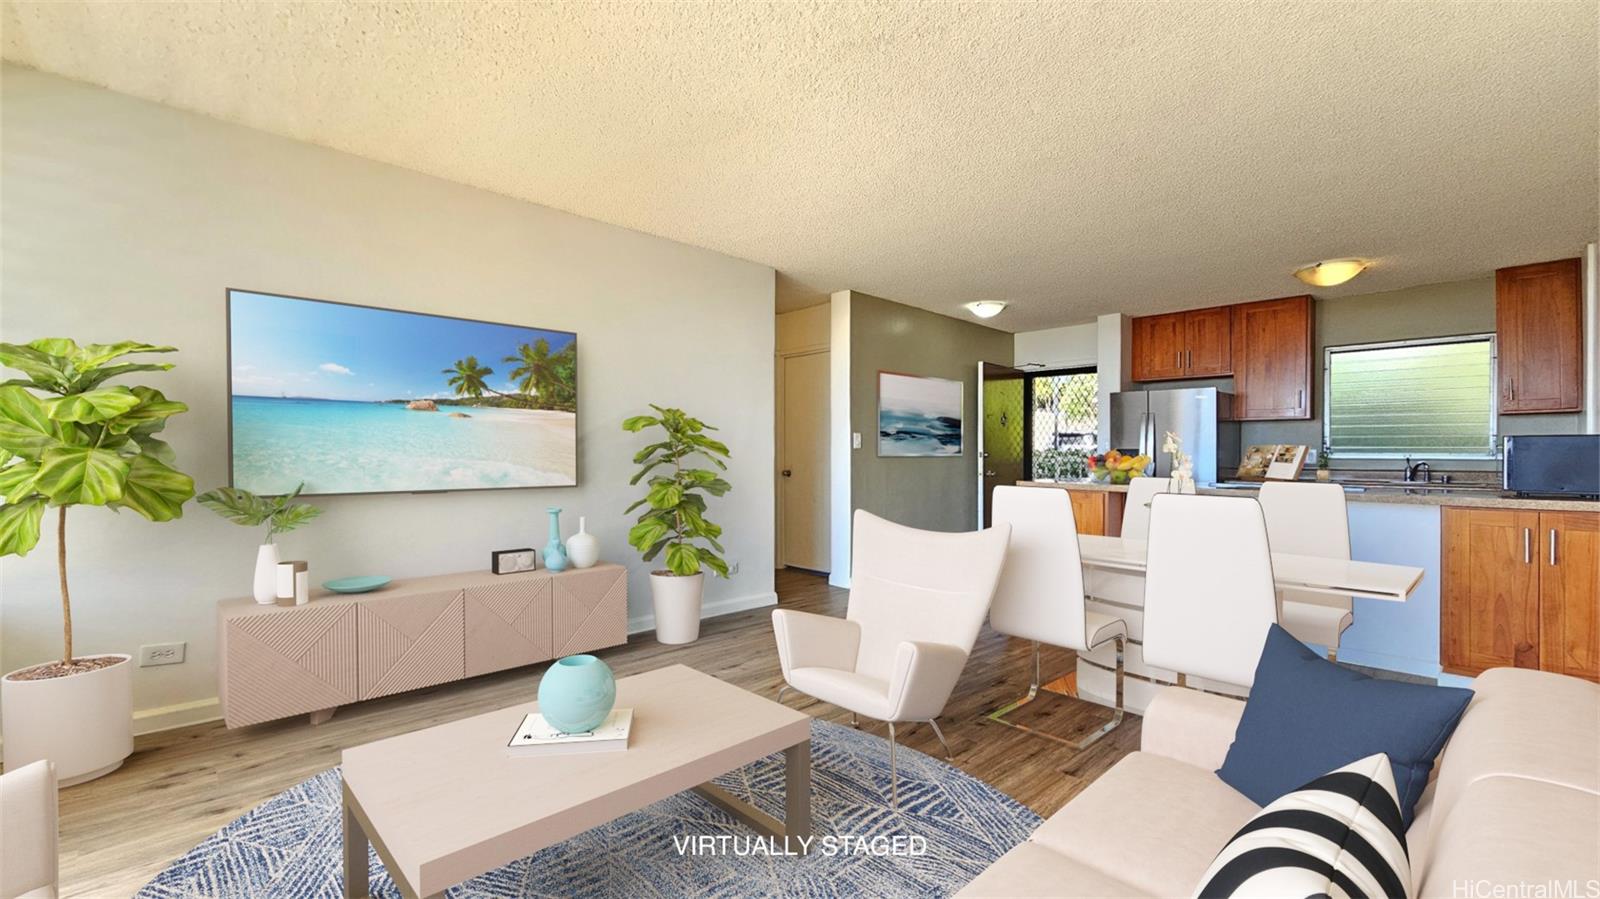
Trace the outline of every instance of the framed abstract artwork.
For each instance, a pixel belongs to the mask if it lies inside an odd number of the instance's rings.
[[[963,385],[961,381],[880,371],[878,375],[878,456],[883,457],[941,457],[960,456],[963,448]]]

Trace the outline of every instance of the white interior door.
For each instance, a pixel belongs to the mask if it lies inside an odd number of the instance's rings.
[[[785,565],[823,572],[830,571],[829,511],[829,352],[783,357],[783,436],[779,478],[782,495],[782,558]]]

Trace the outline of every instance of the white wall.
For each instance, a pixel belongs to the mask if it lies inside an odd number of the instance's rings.
[[[1014,334],[1014,359],[1016,365],[1039,365],[1049,369],[1094,365],[1098,363],[1098,326],[1096,321],[1082,324]]]
[[[309,559],[314,580],[359,573],[406,575],[483,569],[492,549],[545,543],[545,507],[563,506],[569,534],[585,514],[606,558],[630,563],[630,624],[649,627],[648,570],[627,548],[624,509],[638,491],[626,484],[639,438],[621,431],[619,422],[651,402],[681,406],[718,427],[733,451],[730,495],[711,504],[739,575],[707,585],[708,612],[773,603],[774,271],[770,268],[38,73],[7,66],[3,81],[3,298],[0,331],[8,342],[57,335],[98,342],[133,339],[177,345],[176,370],[139,379],[191,405],[167,431],[181,464],[203,490],[227,481],[224,289],[229,286],[576,331],[580,346],[579,488],[319,499],[324,518],[282,539],[284,557]],[[135,687],[140,729],[215,716],[214,603],[248,593],[257,535],[191,505],[181,521],[160,525],[99,509],[73,510],[68,521],[78,652],[136,651],[142,643],[189,642],[186,664],[138,670]],[[3,561],[3,669],[49,660],[60,651],[52,535],[26,558]]]

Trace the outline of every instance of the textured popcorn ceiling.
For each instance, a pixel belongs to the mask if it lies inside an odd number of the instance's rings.
[[[164,103],[776,266],[780,309],[847,287],[957,315],[964,301],[1003,298],[1014,305],[991,325],[1017,331],[1080,321],[1111,310],[1138,313],[1302,292],[1291,269],[1326,256],[1374,256],[1375,269],[1328,297],[1483,275],[1501,265],[1574,255],[1597,234],[1597,4],[1559,3],[774,4],[4,3],[4,59]]]

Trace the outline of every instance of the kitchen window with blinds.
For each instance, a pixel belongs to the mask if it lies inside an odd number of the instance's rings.
[[[1333,458],[1384,458],[1410,456],[1428,459],[1494,459],[1498,450],[1495,397],[1495,344],[1493,335],[1466,336],[1326,348],[1324,437]]]

